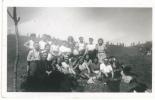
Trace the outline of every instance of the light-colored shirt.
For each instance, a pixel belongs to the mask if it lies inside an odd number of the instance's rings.
[[[122,81],[125,83],[130,83],[133,78],[133,77],[129,75],[125,75],[123,72],[123,70],[121,73],[122,77]]]
[[[74,70],[70,67],[70,65],[65,62],[62,62],[62,72],[65,74],[69,74],[67,73],[74,74],[75,74]]]
[[[63,46],[60,46],[59,51],[62,53],[71,53],[71,48],[69,48],[65,46],[61,45]]]
[[[27,57],[27,61],[33,61],[40,60],[40,52],[35,50],[36,49],[31,49],[33,50],[30,50]]]
[[[95,44],[88,44],[86,47],[86,48],[88,51],[92,51],[95,50],[96,46]]]
[[[100,68],[101,72],[106,73],[106,74],[112,72],[113,70],[111,65],[105,65],[103,62],[101,65],[100,63]]]
[[[39,40],[40,49],[43,50],[45,49],[45,45],[48,43],[42,40],[40,42]]]
[[[90,71],[87,63],[85,62],[81,65],[79,65],[79,69],[82,71],[87,70],[89,74],[90,72]]]
[[[78,46],[79,51],[81,51],[85,49],[86,44],[84,43],[80,43],[79,41]]]
[[[33,49],[34,47],[33,48],[34,42],[33,40],[30,40],[28,41],[23,45],[26,47],[30,49]]]

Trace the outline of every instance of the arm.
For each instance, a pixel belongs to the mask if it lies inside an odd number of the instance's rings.
[[[30,41],[28,41],[24,43],[24,46],[28,48],[29,48],[30,43],[28,42]]]
[[[30,61],[32,61],[32,58],[31,60],[33,53],[33,51],[29,51],[27,58],[28,63]]]
[[[89,74],[90,72],[90,70],[88,66],[86,66],[86,67],[88,71]]]

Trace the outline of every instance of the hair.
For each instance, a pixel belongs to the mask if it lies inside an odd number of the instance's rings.
[[[101,40],[103,43],[104,41],[101,37],[100,39],[99,37],[98,42]]]
[[[36,34],[35,33],[31,33],[30,36],[31,37],[36,37]]]
[[[51,45],[47,43],[45,46],[46,47]]]
[[[82,35],[81,37],[80,35],[79,39],[83,39]]]
[[[90,37],[89,40],[94,40],[94,39]]]

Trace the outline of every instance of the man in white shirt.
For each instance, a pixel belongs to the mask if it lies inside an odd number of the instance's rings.
[[[105,76],[105,77],[109,78],[107,77],[113,77],[113,71],[112,67],[109,63],[108,59],[106,57],[100,65],[100,70]]]

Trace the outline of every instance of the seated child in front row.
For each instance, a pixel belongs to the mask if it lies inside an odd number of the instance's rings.
[[[105,83],[103,84],[107,84],[108,81],[113,78],[113,71],[112,67],[109,62],[107,58],[103,59],[102,60],[102,61],[100,65],[100,70],[98,74],[96,75],[98,76],[91,77],[88,81],[88,83],[94,83],[95,80],[100,80],[100,79]]]
[[[73,66],[70,66],[69,62],[69,58],[67,57],[65,57],[64,61],[62,63],[62,72],[65,74],[74,74],[75,75],[76,74],[72,67]]]
[[[90,70],[86,62],[85,63],[83,58],[81,58],[79,62],[79,65],[78,63],[76,67],[78,67],[80,71],[80,76],[83,78],[89,79]]]

